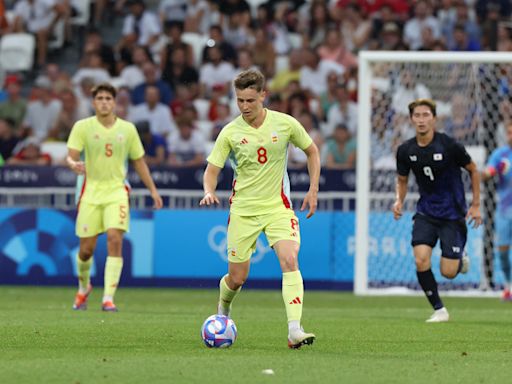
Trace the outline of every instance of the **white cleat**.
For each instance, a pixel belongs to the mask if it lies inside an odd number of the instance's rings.
[[[465,274],[469,271],[470,265],[470,259],[466,253],[464,251],[464,253],[461,260],[462,260],[462,266],[460,272],[460,273]]]
[[[312,345],[316,337],[315,335],[311,333],[306,333],[302,328],[292,331],[288,336],[288,347],[292,349],[297,349],[304,345]]]
[[[434,312],[429,319],[426,320],[427,323],[433,323],[448,322],[449,320],[449,314],[446,308],[442,307]]]

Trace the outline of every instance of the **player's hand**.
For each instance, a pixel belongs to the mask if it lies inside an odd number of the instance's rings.
[[[317,207],[317,192],[313,190],[309,190],[306,195],[302,204],[300,211],[304,211],[308,206],[310,208],[306,217],[308,219],[314,215],[316,211]]]
[[[397,220],[402,216],[402,210],[403,204],[401,201],[397,200],[396,200],[393,206],[392,211],[393,211],[394,219]]]
[[[151,194],[154,203],[153,205],[153,209],[158,210],[162,208],[163,206],[163,202],[161,196],[156,191]]]
[[[84,162],[80,161],[70,161],[69,164],[70,169],[74,172],[79,175],[81,175],[85,174],[85,166]]]
[[[199,205],[201,206],[205,205],[209,206],[215,204],[220,204],[220,200],[218,198],[215,194],[215,193],[210,192],[206,192],[203,198],[200,200]]]
[[[468,220],[468,225],[472,225],[473,228],[476,228],[482,224],[482,219],[479,206],[477,206],[471,205],[468,211],[466,216],[466,220]]]

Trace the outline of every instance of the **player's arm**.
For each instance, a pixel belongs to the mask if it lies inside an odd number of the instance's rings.
[[[79,175],[81,175],[85,174],[85,166],[84,162],[80,160],[80,151],[76,150],[77,149],[68,148],[68,154],[66,158],[66,162],[69,168],[74,172]]]
[[[146,187],[147,187],[151,194],[152,198],[154,202],[153,209],[161,209],[163,205],[162,199],[157,190],[146,163],[143,156],[137,159],[132,161],[134,168],[140,177]]]
[[[480,175],[477,168],[476,164],[472,161],[464,167],[468,171],[470,175],[473,200],[468,210],[466,217],[466,219],[469,219],[469,224],[473,224],[474,229],[482,223],[482,219],[480,211]]]
[[[310,181],[310,186],[308,191],[305,197],[301,207],[301,212],[309,205],[309,210],[306,218],[310,218],[316,212],[319,186],[320,168],[320,157],[318,147],[313,143],[307,147],[304,151],[307,157],[307,165]]]
[[[213,163],[208,163],[205,172],[203,176],[203,181],[204,197],[200,201],[199,205],[211,205],[215,203],[219,204],[220,202],[218,198],[215,193],[218,181],[218,176],[221,170],[221,168],[212,164]]]
[[[393,213],[396,220],[402,216],[402,211],[403,203],[405,199],[407,192],[408,180],[408,176],[398,174],[397,178],[396,189],[396,200],[393,206]]]

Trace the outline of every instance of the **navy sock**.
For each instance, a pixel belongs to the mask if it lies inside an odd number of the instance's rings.
[[[437,283],[431,269],[421,272],[417,271],[417,275],[419,283],[423,290],[432,307],[436,310],[441,308],[444,306],[439,296],[438,292]]]
[[[502,270],[505,278],[505,282],[510,283],[511,279],[511,267],[509,257],[509,251],[508,249],[505,251],[499,251],[500,258]]]

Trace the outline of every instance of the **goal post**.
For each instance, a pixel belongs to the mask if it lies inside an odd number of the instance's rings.
[[[416,98],[430,97],[438,104],[437,129],[445,132],[464,144],[481,170],[490,152],[503,142],[504,123],[512,120],[512,52],[436,52],[360,51],[359,56],[358,95],[359,114],[357,135],[355,251],[354,290],[356,294],[419,293],[410,241],[413,215],[418,195],[413,174],[409,178],[409,187],[402,218],[396,222],[392,217],[391,208],[395,198],[396,169],[395,164],[396,146],[415,134],[408,117],[407,105]],[[452,280],[445,279],[439,275],[440,252],[437,244],[432,259],[432,269],[442,290],[449,290],[463,294],[470,291],[478,293],[493,287],[495,281],[500,285],[501,273],[499,268],[493,268],[494,257],[493,228],[495,202],[494,197],[494,184],[482,184],[481,205],[485,224],[478,230],[469,229],[467,248],[472,264],[470,273]],[[468,205],[471,201],[469,178],[464,174]]]

